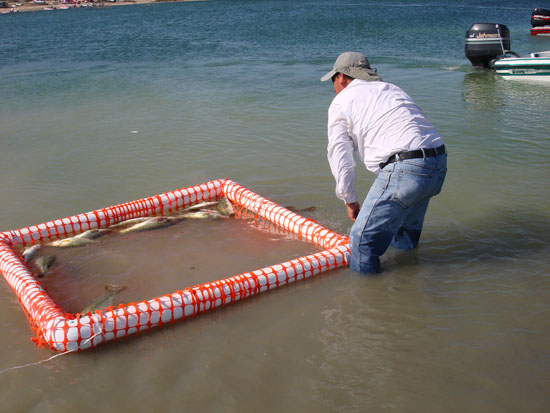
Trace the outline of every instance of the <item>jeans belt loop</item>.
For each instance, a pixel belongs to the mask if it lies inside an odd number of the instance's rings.
[[[427,159],[426,158],[426,153],[424,148],[420,148],[422,152],[423,156],[423,160]],[[437,154],[436,155],[437,157]]]

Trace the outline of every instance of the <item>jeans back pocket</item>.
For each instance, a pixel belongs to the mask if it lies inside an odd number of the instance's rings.
[[[408,169],[400,169],[397,182],[397,186],[395,196],[396,200],[400,202],[403,207],[408,207],[417,202],[430,196],[433,191],[433,187],[432,182],[436,171],[431,171],[426,169],[415,167]]]

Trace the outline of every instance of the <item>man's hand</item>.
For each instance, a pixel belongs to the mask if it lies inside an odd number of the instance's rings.
[[[347,213],[349,218],[353,221],[355,221],[357,216],[358,215],[360,210],[360,206],[358,202],[354,202],[352,203],[346,203]]]

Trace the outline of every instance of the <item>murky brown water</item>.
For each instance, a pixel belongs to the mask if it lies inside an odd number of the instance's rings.
[[[169,227],[140,232],[120,233],[116,230],[97,239],[95,244],[72,248],[59,248],[45,245],[40,251],[40,255],[56,257],[55,263],[40,280],[52,298],[65,310],[73,313],[80,312],[93,301],[105,295],[105,286],[113,285],[126,287],[115,298],[113,305],[146,300],[184,288],[254,270],[320,251],[315,245],[299,240],[290,233],[285,233],[279,228],[249,219],[229,218],[225,219],[186,220]]]
[[[545,399],[511,399],[502,386],[516,387],[519,392],[544,394],[549,372],[536,361],[548,346],[548,338],[540,335],[540,327],[548,323],[548,310],[543,298],[545,291],[525,290],[527,284],[537,284],[537,275],[511,273],[504,259],[489,261],[498,277],[490,281],[466,270],[461,280],[447,274],[449,250],[440,242],[430,242],[429,236],[419,253],[389,253],[384,276],[366,278],[339,269],[191,319],[83,352],[61,356],[43,363],[1,373],[1,401],[15,410],[72,410],[75,403],[97,409],[113,410],[113,399],[100,397],[115,386],[127,409],[180,410],[182,401],[192,411],[364,411],[366,405],[406,411],[429,402],[434,411],[460,411],[468,405],[480,411],[540,411]],[[145,299],[181,288],[255,269],[319,250],[291,236],[238,219],[204,221],[185,221],[168,228],[138,233],[105,235],[97,245],[75,249],[44,248],[43,254],[54,253],[58,260],[42,281],[57,302],[69,311],[78,311],[103,292],[105,283],[123,284],[129,287],[116,297],[121,302]],[[51,350],[34,350],[24,315],[13,298],[2,303],[2,325],[10,334],[5,335],[5,346],[13,350],[2,357],[13,366],[39,362],[52,356]],[[517,370],[529,368],[531,378],[526,384],[517,377]],[[29,380],[39,389],[23,396],[19,391]],[[508,311],[521,305],[521,312]],[[430,230],[444,234],[444,228]],[[278,400],[271,406],[264,400]],[[511,245],[506,255],[513,255]]]

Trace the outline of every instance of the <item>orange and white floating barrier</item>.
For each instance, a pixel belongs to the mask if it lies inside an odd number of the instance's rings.
[[[303,217],[264,198],[228,179],[221,179],[82,214],[55,220],[24,228],[0,233],[0,271],[16,294],[36,334],[34,341],[39,345],[46,345],[59,352],[78,351],[94,347],[104,342],[120,338],[194,316],[200,313],[300,280],[305,279],[347,264],[349,256],[348,238],[338,234],[309,219]],[[70,237],[91,229],[108,227],[131,218],[163,215],[186,208],[200,202],[217,200],[223,196],[227,197],[235,206],[279,226],[320,247],[323,251],[268,267],[191,287],[147,300],[108,308],[84,315],[67,313],[55,303],[32,273],[14,248]]]

